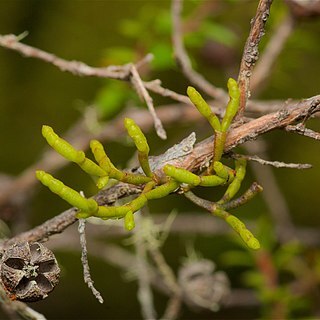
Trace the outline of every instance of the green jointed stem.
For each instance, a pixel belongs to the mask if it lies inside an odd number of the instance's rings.
[[[97,140],[91,140],[90,143],[90,147],[95,159],[98,163],[100,167],[102,167],[104,171],[105,171],[109,176],[111,167],[113,166],[110,160],[106,154],[102,144]]]
[[[99,189],[102,189],[108,184],[109,180],[109,176],[104,176],[102,177],[101,177],[97,180],[96,185]]]
[[[86,219],[92,216],[92,214],[85,212],[80,210],[80,211],[76,213],[76,218],[79,219]]]
[[[171,165],[165,165],[163,169],[164,173],[181,183],[185,183],[190,185],[193,186],[217,186],[226,183],[226,179],[224,179],[218,176],[213,175],[205,176],[199,176],[192,173],[191,172],[181,168],[177,168]]]
[[[234,177],[234,170],[224,165],[220,162],[219,161],[215,161],[214,163],[213,161],[213,168],[217,176],[218,176],[224,179],[229,183],[233,181]]]
[[[140,194],[137,198],[126,204],[122,206],[99,206],[98,211],[93,215],[102,219],[115,219],[124,218],[127,214],[129,212],[135,212],[142,208],[146,203],[147,201],[145,195]]]
[[[152,180],[151,178],[143,175],[126,172],[119,170],[113,165],[109,158],[106,154],[102,144],[96,140],[92,140],[90,143],[90,147],[95,158],[101,168],[107,173],[110,178],[115,179],[122,182],[138,185],[146,183]]]
[[[137,124],[133,120],[129,118],[125,118],[124,121],[125,128],[127,129],[129,135],[133,140],[138,150],[139,151],[148,154],[150,149],[149,148],[146,138]]]
[[[134,216],[132,211],[130,211],[125,215],[124,219],[124,223],[125,227],[128,231],[131,231],[135,226]]]
[[[228,132],[227,131],[231,124],[233,119],[237,112],[239,107],[240,91],[237,83],[235,79],[229,78],[227,85],[228,87],[228,91],[230,99],[226,108],[226,112],[225,115],[222,120],[221,125],[221,131],[226,132]]]
[[[201,178],[200,186],[215,186],[222,185],[226,183],[226,180],[222,178],[215,175],[210,175],[208,176],[203,176],[199,177]]]
[[[82,162],[85,158],[85,155],[83,151],[79,151],[74,148],[73,146],[63,139],[58,136],[50,126],[44,125],[42,127],[42,134],[43,136],[47,141],[50,146],[65,158],[70,161],[78,163],[78,162]]]
[[[97,176],[101,177],[106,175],[106,172],[100,167],[92,161],[90,159],[86,158],[84,152],[76,150],[75,148],[66,141],[58,136],[50,126],[43,125],[42,130],[42,134],[47,141],[50,146],[65,158],[70,161],[77,163],[86,173]]]
[[[221,127],[220,122],[218,118],[212,111],[210,107],[202,97],[198,91],[194,88],[190,86],[187,89],[187,93],[191,101],[196,107],[201,114],[202,115],[208,120],[212,128],[216,131],[220,131]]]
[[[225,132],[217,131],[215,132],[214,143],[214,151],[213,162],[217,161],[221,161],[220,160],[223,154],[226,137],[226,133]],[[214,164],[210,165],[213,166],[213,165]]]
[[[249,247],[253,249],[259,249],[260,247],[259,242],[253,235],[239,219],[229,214],[222,206],[218,204],[201,198],[196,195],[190,191],[183,194],[192,202],[210,212],[216,216],[223,219],[239,234],[242,239],[247,245]]]
[[[168,176],[169,176],[181,183],[185,183],[191,185],[191,186],[195,186],[199,185],[201,181],[199,176],[196,175],[191,172],[184,169],[175,167],[171,165],[167,164],[163,168],[164,173]]]
[[[215,132],[214,149],[214,153],[213,162],[220,160],[222,156],[226,139],[226,133],[232,122],[232,121],[238,110],[239,106],[240,91],[238,87],[237,83],[234,79],[230,78],[227,83],[230,99],[226,108],[225,114],[221,122],[221,126],[220,130]],[[213,164],[208,168],[210,173],[214,171]]]
[[[80,167],[82,170],[91,175],[102,177],[104,177],[106,176],[106,172],[99,166],[91,160],[87,158],[86,158],[81,162],[77,163]]]
[[[175,191],[179,186],[179,184],[177,181],[171,180],[164,184],[159,186],[145,193],[145,195],[148,200],[159,199],[164,197]]]
[[[115,167],[112,163],[109,158],[106,154],[102,144],[97,140],[91,140],[90,143],[90,147],[95,159],[98,163],[101,168],[106,172],[109,177],[116,179],[122,177],[122,172]]]
[[[149,182],[153,180],[149,177],[139,174],[134,174],[127,172],[122,172],[123,175],[122,175],[121,179],[119,179],[120,181],[131,184],[138,185],[144,184]]]
[[[129,135],[133,140],[139,152],[138,156],[141,167],[145,175],[131,173],[118,170],[112,163],[106,154],[101,143],[95,140],[91,141],[90,146],[95,158],[99,165],[86,158],[84,152],[76,150],[67,142],[54,133],[53,129],[48,126],[43,126],[42,131],[43,135],[54,149],[68,160],[75,162],[87,173],[98,176],[97,186],[102,189],[108,182],[109,178],[137,185],[145,185],[144,189],[138,197],[122,206],[99,206],[95,200],[83,198],[78,192],[66,186],[61,182],[43,171],[37,171],[37,178],[53,192],[80,210],[77,214],[77,218],[86,218],[94,216],[104,219],[117,219],[124,218],[124,225],[127,230],[132,230],[134,226],[134,213],[146,205],[148,200],[162,198],[177,190],[182,183],[187,184],[191,187],[196,186],[216,186],[230,183],[222,199],[217,203],[202,199],[197,196],[190,191],[186,192],[185,196],[194,203],[223,219],[236,231],[247,245],[254,250],[260,247],[259,242],[240,220],[226,211],[244,203],[253,197],[257,193],[261,191],[261,187],[255,184],[241,197],[230,202],[239,189],[246,172],[246,161],[242,159],[235,160],[235,171],[219,162],[223,153],[228,129],[238,110],[240,93],[236,80],[228,79],[228,89],[230,98],[225,115],[221,123],[209,106],[194,88],[188,87],[187,93],[190,99],[200,112],[209,122],[215,132],[213,161],[208,171],[208,175],[198,176],[184,169],[175,167],[171,165],[165,165],[163,171],[168,177],[167,182],[161,185],[157,185],[157,181],[151,171],[149,163],[149,147],[146,139],[140,128],[132,119],[126,118],[124,122]]]
[[[141,167],[143,171],[147,177],[152,177],[152,172],[150,168],[148,157],[148,154],[142,153],[143,152],[138,152],[138,159]]]
[[[225,203],[232,199],[238,191],[245,176],[246,172],[246,160],[244,159],[239,159],[235,160],[235,168],[236,174],[234,180],[231,182],[222,198],[218,203],[221,204]]]
[[[227,170],[224,165],[220,162],[219,161],[215,161],[214,163],[213,161],[213,167],[216,174],[220,177],[226,180],[229,178],[229,175]]]
[[[129,118],[125,118],[124,122],[125,128],[126,128],[129,135],[133,140],[138,150],[138,156],[140,165],[147,177],[152,177],[152,173],[150,167],[148,159],[149,151],[149,146],[147,142],[147,140],[143,133],[137,124],[133,120]]]
[[[98,210],[93,216],[98,217],[102,219],[117,219],[122,218],[126,215],[129,210],[131,209],[125,206],[100,206],[99,205]]]
[[[166,183],[151,190],[149,190],[148,185],[152,186],[154,183],[153,181],[148,183],[143,192],[136,198],[130,202],[122,206],[112,206],[108,207],[104,206],[99,206],[98,211],[93,215],[104,219],[124,218],[130,211],[133,213],[145,206],[148,200],[161,198],[166,196],[170,193],[177,189],[180,185],[175,181],[170,181]],[[144,192],[148,189],[149,191]]]
[[[41,183],[48,187],[52,192],[56,194],[69,203],[69,204],[78,208],[82,211],[92,214],[98,210],[98,205],[96,201],[92,199],[87,199],[83,197],[76,191],[65,185],[60,181],[44,171],[38,170],[36,174],[37,179],[41,181]]]
[[[240,236],[245,243],[246,243],[249,248],[256,250],[260,248],[260,244],[258,240],[254,236],[246,227],[244,223],[239,220],[238,218],[232,215],[229,215],[225,220]]]

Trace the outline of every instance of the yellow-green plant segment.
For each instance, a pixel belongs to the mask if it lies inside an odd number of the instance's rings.
[[[90,143],[90,147],[95,158],[99,165],[107,174],[110,178],[115,179],[122,182],[138,185],[146,183],[152,180],[151,178],[144,175],[136,174],[130,174],[132,173],[122,171],[116,168],[112,163],[109,158],[106,154],[102,144],[96,140],[92,140]]]
[[[150,149],[146,138],[143,133],[139,127],[134,121],[134,120],[129,118],[125,118],[124,123],[125,127],[127,130],[128,134],[133,140],[138,150],[138,157],[141,167],[146,175],[146,176],[151,177],[152,177],[152,173],[150,167],[148,159],[149,151]]]
[[[218,206],[212,213],[222,218],[238,233],[241,238],[249,248],[256,250],[260,248],[260,244],[258,240],[254,236],[251,232],[245,225],[245,224],[236,217],[235,216],[230,214],[222,209]]]
[[[226,108],[225,116],[223,118],[221,124],[221,130],[222,132],[226,132],[230,126],[231,124],[233,119],[237,113],[239,108],[240,98],[240,91],[237,83],[235,79],[229,78],[228,82],[227,84],[229,97],[230,99]]]
[[[43,171],[36,171],[36,177],[53,192],[80,210],[76,214],[78,218],[87,218],[92,216],[104,219],[123,219],[126,230],[131,230],[135,227],[134,213],[146,205],[148,201],[165,197],[179,189],[191,201],[215,215],[225,220],[239,235],[248,246],[253,249],[258,249],[260,246],[259,242],[240,220],[226,211],[234,208],[245,203],[263,189],[256,183],[239,198],[232,200],[239,190],[246,173],[246,160],[242,159],[235,160],[235,169],[229,168],[220,161],[223,154],[227,132],[238,110],[240,93],[236,80],[228,79],[228,92],[230,97],[225,114],[221,122],[198,92],[189,86],[187,92],[190,99],[199,111],[209,122],[214,131],[215,136],[214,143],[214,154],[212,163],[206,173],[198,175],[184,169],[168,164],[163,167],[164,177],[159,178],[150,168],[149,159],[149,146],[145,136],[137,124],[132,119],[126,118],[124,124],[137,149],[140,165],[144,174],[139,174],[123,171],[116,168],[108,157],[102,144],[96,140],[91,140],[90,147],[96,162],[86,158],[85,153],[76,149],[66,141],[58,136],[50,126],[42,126],[42,133],[49,145],[53,147],[57,152],[70,161],[77,163],[83,170],[89,174],[97,177],[97,185],[100,189],[106,186],[110,178],[122,182],[140,186],[143,191],[134,199],[120,206],[101,206],[93,199],[86,199],[79,193]],[[216,202],[212,202],[200,198],[190,191],[194,187],[201,186],[210,187],[228,185],[222,198]]]
[[[39,181],[50,189],[51,191],[59,196],[70,204],[85,212],[92,214],[98,211],[98,205],[96,201],[92,199],[87,199],[82,196],[78,192],[62,183],[60,180],[56,179],[51,175],[43,171],[39,170],[36,172],[36,176]]]
[[[192,186],[216,186],[220,185],[225,184],[227,179],[225,179],[215,175],[201,176],[196,175],[192,173],[191,172],[181,168],[177,168],[171,165],[165,165],[163,169],[166,175],[171,177],[176,180],[182,183],[188,184]]]
[[[213,129],[215,134],[214,147],[214,152],[213,161],[210,167],[208,172],[210,173],[214,172],[214,162],[220,161],[222,154],[223,154],[227,131],[231,124],[233,119],[237,112],[239,107],[240,90],[239,89],[236,80],[230,78],[227,84],[228,88],[228,92],[230,99],[226,108],[226,111],[221,123],[216,115],[214,114],[209,106],[202,97],[200,93],[193,87],[188,87],[187,93],[191,101],[199,111],[208,121]]]
[[[218,203],[222,204],[227,202],[231,200],[236,194],[239,190],[246,173],[246,165],[247,161],[244,159],[239,159],[235,160],[235,169],[236,173],[235,177],[228,187],[225,193],[222,198]]]
[[[127,212],[127,213],[124,218],[124,222],[125,228],[129,231],[130,231],[135,227],[135,223],[133,213],[134,212],[131,211]]]
[[[184,195],[191,201],[195,204],[205,209],[214,215],[225,220],[239,235],[248,247],[256,250],[260,248],[260,243],[246,227],[244,223],[234,216],[229,213],[230,212],[225,211],[223,205],[206,200],[199,197],[192,192],[188,190]]]
[[[196,89],[190,86],[187,89],[187,93],[191,101],[198,110],[202,116],[204,116],[209,122],[212,127],[215,131],[220,131],[221,127],[220,122],[218,118],[212,111],[210,107],[200,94]]]
[[[51,147],[65,158],[70,161],[77,163],[82,162],[85,158],[85,152],[76,150],[73,146],[63,139],[58,136],[51,127],[47,125],[43,125],[42,128],[42,134],[43,136]]]
[[[102,168],[86,157],[84,152],[76,150],[75,148],[66,141],[58,136],[50,126],[43,125],[42,129],[42,133],[43,137],[47,140],[48,144],[61,155],[68,160],[76,163],[80,166],[82,170],[91,175],[102,177],[102,176],[106,176],[106,172]]]
[[[214,161],[213,166],[216,175],[224,179],[229,183],[233,181],[235,174],[234,170],[224,165],[220,162],[218,161]]]
[[[229,215],[225,220],[240,236],[244,242],[248,245],[249,248],[256,250],[260,248],[260,244],[258,240],[254,236],[251,232],[251,231],[246,228],[245,224],[236,217],[232,215]]]

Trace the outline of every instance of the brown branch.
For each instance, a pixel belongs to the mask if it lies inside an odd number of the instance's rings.
[[[93,76],[97,77],[129,81],[132,69],[132,64],[129,64],[121,66],[112,66],[101,68],[92,67],[82,62],[65,60],[43,50],[18,42],[22,39],[18,36],[10,34],[11,35],[0,35],[0,46],[12,50],[16,51],[27,57],[35,58],[51,64],[57,67],[62,71],[66,71],[78,76]],[[166,97],[169,97],[177,101],[185,103],[189,103],[188,97],[176,93],[161,86],[161,80],[154,80],[147,82],[143,82],[144,87],[154,92]],[[136,63],[136,68],[150,59],[148,54],[144,59]]]
[[[246,203],[259,193],[263,191],[263,188],[257,182],[253,182],[249,189],[244,192],[243,195],[224,204],[224,210],[228,211],[234,208],[236,208]]]
[[[11,35],[0,35],[0,46],[16,51],[20,53],[26,57],[30,57],[39,59],[51,64],[57,67],[64,72],[66,71],[79,76],[93,76],[114,79],[124,80],[128,80],[130,73],[130,64],[122,66],[112,66],[104,68],[97,68],[89,66],[83,62],[75,61],[68,61],[58,57],[53,54],[44,51],[25,44],[19,42],[20,38],[14,35],[10,34]]]
[[[228,135],[225,146],[225,152],[229,151],[238,145],[255,138],[262,134],[275,129],[285,127],[302,119],[309,115],[320,111],[320,95],[301,101],[296,104],[281,110],[277,112],[266,115],[231,130]],[[31,230],[10,239],[2,243],[2,247],[18,241],[38,241],[45,240],[53,234],[61,232],[76,221],[75,214],[75,208],[68,210],[39,226]],[[162,156],[155,157],[155,163],[159,163],[160,167],[156,168],[155,172],[160,175],[162,171],[161,169],[165,163],[169,163],[175,166],[184,168],[191,171],[197,171],[205,166],[213,158],[213,136],[195,145],[192,151],[183,157],[169,161],[163,161]],[[139,188],[135,187],[132,191],[132,186],[119,183],[114,187],[102,191],[95,196],[100,205],[103,205],[114,201],[117,196],[117,192],[122,191],[122,196],[128,194],[128,192],[139,193]]]
[[[121,66],[111,66],[103,68],[92,67],[82,62],[65,60],[45,51],[20,43],[20,37],[13,35],[0,35],[0,46],[16,51],[27,57],[36,58],[51,64],[57,67],[62,71],[67,71],[78,76],[92,76],[119,80],[130,81],[137,92],[145,101],[152,116],[153,117],[156,131],[160,138],[166,139],[166,134],[161,122],[155,111],[152,100],[146,89],[145,83],[141,79],[136,67],[150,61],[150,55],[147,56],[135,65],[131,63]],[[156,86],[152,87],[157,90],[161,90],[161,86],[159,82],[155,82]]]
[[[250,81],[253,68],[258,58],[259,53],[258,48],[261,39],[264,34],[264,30],[266,22],[268,18],[271,4],[272,4],[272,0],[260,0],[257,9],[256,14],[251,23],[251,27],[250,32],[245,45],[239,71],[238,82],[241,94],[240,95],[240,103],[238,115],[242,116],[244,111],[246,107],[247,101],[250,96]]]
[[[299,134],[316,140],[320,140],[320,133],[318,132],[316,132],[310,129],[305,128],[303,125],[297,124],[299,125],[289,125],[285,127],[285,129],[287,132],[291,132]]]
[[[88,131],[85,121],[81,120],[72,127],[63,137],[78,149],[87,150],[91,139],[97,139],[101,141],[114,141],[126,133],[124,129],[123,122],[124,117],[129,117],[135,120],[145,133],[153,128],[153,120],[148,111],[141,109],[130,109],[125,112],[103,126],[100,132],[93,133]],[[5,188],[1,188],[0,197],[0,207],[15,199],[21,199],[21,195],[27,195],[27,191],[31,191],[38,182],[35,178],[35,170],[39,169],[53,173],[68,164],[67,160],[63,158],[52,149],[47,149],[40,158],[41,159],[30,166],[17,177],[6,184]],[[177,94],[163,87],[158,93],[165,96],[178,95],[177,100],[187,104],[172,104],[163,106],[158,108],[157,112],[161,122],[170,125],[177,122],[182,123],[196,122],[203,118],[194,107],[190,105],[189,98],[185,96]],[[248,105],[248,111],[258,114],[273,111],[280,109],[283,104],[281,101],[256,102],[250,101]],[[218,102],[211,102],[217,106],[211,108],[218,116],[222,117],[223,113],[222,104]],[[145,86],[152,91],[153,84],[150,82]]]
[[[87,150],[91,139],[114,141],[126,133],[123,123],[124,117],[129,117],[135,120],[145,133],[153,128],[153,120],[148,111],[141,109],[127,110],[116,118],[105,125],[100,132],[94,134],[88,131],[88,128],[82,120],[77,123],[64,135],[64,139],[68,140],[76,149]],[[22,195],[28,190],[32,189],[36,185],[37,181],[35,178],[35,170],[39,169],[51,172],[57,171],[69,162],[51,149],[48,149],[42,156],[40,160],[32,165],[23,172],[17,178],[6,184],[5,188],[2,189],[0,195],[0,206],[3,205],[13,197]],[[187,105],[183,107],[179,105],[169,105],[159,108],[158,115],[162,122],[169,125],[178,121],[182,123],[200,120],[201,116],[194,107]],[[219,110],[215,111],[219,114]]]
[[[68,61],[57,57],[52,54],[19,42],[21,38],[14,35],[0,35],[0,46],[16,51],[28,57],[36,58],[56,66],[61,70],[70,72],[75,75],[82,76],[94,76],[104,78],[108,78],[129,81],[130,79],[130,67],[132,64],[121,66],[112,66],[105,68],[95,68],[87,65],[82,62]],[[190,102],[188,97],[161,86],[161,81],[157,79],[143,83],[145,88],[164,97],[168,97],[176,101],[189,105]],[[260,113],[264,113],[274,111],[278,109],[278,105],[282,105],[283,101],[260,102],[254,101],[250,101],[247,106],[249,111]],[[141,63],[144,63],[150,59],[148,54],[143,60],[136,62],[136,67],[140,66]],[[211,104],[214,103],[219,107],[224,107],[221,100],[210,101]],[[226,93],[221,89],[217,89],[217,97],[220,98]],[[222,111],[213,107],[214,111],[217,115],[221,115]],[[163,121],[160,116],[158,117]]]
[[[177,93],[169,89],[165,88],[161,86],[161,81],[158,79],[147,82],[144,82],[144,84],[145,88],[164,97],[167,97],[179,102],[186,104],[190,104],[190,101],[188,97],[184,95],[180,94]]]

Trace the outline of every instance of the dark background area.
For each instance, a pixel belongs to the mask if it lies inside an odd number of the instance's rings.
[[[98,93],[107,83],[102,79],[73,76],[39,60],[24,58],[15,52],[0,47],[0,173],[17,176],[37,160],[47,145],[40,134],[41,124],[48,124],[61,134],[83,115],[85,107],[95,101]],[[140,45],[139,40],[125,37],[121,31],[121,21],[128,19],[140,19],[139,12],[148,6],[155,8],[147,12],[155,18],[159,12],[170,11],[170,1],[30,1],[0,0],[0,34],[20,34],[26,30],[30,33],[22,42],[55,54],[67,60],[79,60],[93,66],[102,66],[109,62],[107,51],[113,47],[126,47],[138,51]],[[80,252],[60,251],[55,252],[62,268],[62,276],[60,284],[47,300],[30,305],[50,319],[141,319],[136,293],[137,289],[136,282],[126,280],[123,272],[94,257],[90,258],[92,275],[97,287],[105,298],[105,304],[101,305],[95,300],[83,281]],[[297,225],[319,227],[320,223],[319,207],[320,203],[319,191],[320,171],[319,142],[279,130],[265,135],[267,150],[270,159],[288,162],[303,162],[313,164],[313,169],[302,171],[287,169],[274,169],[277,180],[290,209],[293,220]],[[320,19],[311,21],[301,22],[286,45],[271,75],[271,79],[259,98],[270,99],[305,98],[319,94]],[[223,1],[222,9],[211,19],[227,26],[233,31],[237,38],[233,43],[232,51],[234,56],[226,66],[216,66],[216,61],[210,61],[197,49],[191,49],[198,70],[217,86],[225,87],[226,79],[237,74],[243,46],[249,30],[249,20],[254,16],[257,1]],[[204,257],[219,262],[219,257],[231,244],[215,237],[206,237],[198,235],[170,236],[164,247],[164,253],[170,265],[176,268],[185,254],[185,243],[191,240]],[[27,211],[29,215],[27,219],[30,227],[38,224],[68,208],[67,204],[38,184],[37,191]],[[194,130],[202,137],[209,135],[205,129],[194,126],[181,126],[168,127],[168,143],[163,142],[152,133],[147,133],[153,152],[157,154]],[[174,64],[162,70],[158,69],[152,73],[151,78],[160,78],[165,86],[183,94],[188,83]],[[68,166],[56,175],[64,181],[89,193],[94,192],[93,182],[76,167]],[[238,211],[240,216],[256,218],[269,215],[261,196]],[[243,308],[225,310],[217,315],[217,319],[256,318],[260,315],[260,310]],[[151,203],[150,208],[152,212],[169,212],[176,205],[183,211],[195,211],[183,198],[180,205],[177,200]],[[124,139],[120,139],[110,147],[114,162],[125,166],[132,150],[127,151]],[[265,38],[261,41],[263,46],[286,8],[282,2],[275,1]],[[215,316],[208,312],[196,313],[184,307],[182,319],[211,319]],[[167,298],[156,292],[155,297],[157,310],[163,310]],[[308,121],[308,127],[320,131],[319,119]],[[165,103],[170,101],[154,95],[155,104]],[[187,1],[187,11],[198,1]],[[149,31],[145,29],[140,38],[145,38]],[[249,169],[248,183],[254,179]],[[123,240],[111,240],[118,244]],[[6,317],[0,313],[1,320]]]

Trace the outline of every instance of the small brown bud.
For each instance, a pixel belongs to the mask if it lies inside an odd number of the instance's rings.
[[[48,295],[59,282],[60,269],[54,255],[50,250],[40,243],[35,242],[33,243],[24,242],[15,244],[6,249],[0,261],[0,279],[5,289],[12,300],[17,300],[29,302],[39,301],[47,297]]]

